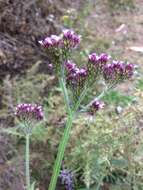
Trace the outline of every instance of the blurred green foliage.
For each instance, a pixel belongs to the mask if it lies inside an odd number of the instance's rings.
[[[117,105],[126,106],[134,102],[135,101],[135,97],[134,96],[126,95],[123,94],[117,91],[111,91],[106,95],[104,96],[103,100],[108,104],[112,104]]]
[[[143,79],[139,79],[137,82],[137,86],[136,84],[137,89],[143,90]]]

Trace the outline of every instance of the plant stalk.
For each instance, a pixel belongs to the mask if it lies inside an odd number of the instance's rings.
[[[30,142],[30,134],[26,134],[26,149],[25,160],[26,174],[26,189],[29,190],[30,190],[30,166],[29,168],[30,162],[30,152],[29,148]]]
[[[64,158],[64,154],[66,147],[67,144],[70,136],[70,133],[72,125],[73,120],[76,112],[80,105],[80,104],[84,97],[86,93],[86,91],[84,91],[79,98],[79,100],[76,104],[74,110],[72,110],[70,106],[68,94],[64,79],[64,77],[62,78],[60,78],[59,83],[60,81],[60,86],[62,90],[64,98],[65,104],[66,104],[66,108],[68,115],[67,122],[65,128],[64,133],[59,145],[57,156],[56,160],[54,164],[54,167],[51,180],[49,186],[48,190],[55,190],[56,186],[57,180],[58,179],[61,167],[63,158]]]
[[[73,118],[74,114],[70,114],[69,116],[68,114],[67,124],[66,124],[64,133],[59,146],[58,151],[57,157],[54,165],[53,173],[50,184],[48,189],[51,190],[55,190],[57,181],[60,171],[62,162],[64,155],[65,149],[69,139],[70,135],[70,133],[72,125]]]
[[[64,133],[59,145],[57,156],[55,163],[54,162],[54,167],[53,171],[52,176],[49,187],[48,189],[51,190],[55,190],[56,186],[57,180],[59,176],[60,171],[62,162],[64,155],[64,154],[66,147],[67,144],[70,136],[71,126],[72,128],[72,123],[74,115],[74,111],[73,113],[70,107],[68,94],[64,79],[64,76],[59,79],[60,86],[62,90],[63,94],[66,107],[66,111],[67,109],[68,116],[65,128]]]

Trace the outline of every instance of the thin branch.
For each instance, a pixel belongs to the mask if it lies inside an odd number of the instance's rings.
[[[109,86],[106,86],[104,90],[99,94],[100,95],[96,97],[91,101],[82,109],[81,108],[80,112],[84,112],[88,110],[89,108],[94,102],[99,100],[105,96],[105,93],[106,95],[109,91],[110,90],[115,86],[113,85]]]

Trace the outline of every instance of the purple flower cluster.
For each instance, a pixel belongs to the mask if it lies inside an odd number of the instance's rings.
[[[63,169],[60,174],[60,177],[63,185],[64,184],[65,185],[67,190],[73,190],[74,186],[73,181],[73,173],[66,169]]]
[[[64,29],[62,34],[58,36],[56,35],[52,35],[48,37],[47,37],[44,39],[39,41],[39,44],[45,48],[50,48],[48,49],[55,48],[74,48],[78,46],[76,45],[79,45],[81,37],[81,36],[76,34],[74,31],[67,29],[65,31]]]
[[[74,48],[78,46],[80,42],[81,38],[81,36],[76,34],[74,31],[70,30],[66,29],[68,30],[64,30],[63,33],[63,37],[64,45],[68,48]]]
[[[63,30],[62,34],[58,36],[56,35],[52,35],[44,39],[39,41],[39,44],[46,49],[47,52],[50,60],[53,65],[54,66],[52,66],[56,73],[59,74],[63,65],[64,61],[68,59],[68,54],[69,56],[70,49],[77,47],[80,42],[80,36],[75,33],[74,31],[70,30]]]
[[[99,55],[95,54],[97,53],[93,53],[89,55],[88,58],[88,68],[89,76],[92,76],[93,74],[97,76],[102,73],[103,68],[108,61],[112,57],[107,54],[103,53]]]
[[[103,76],[105,80],[106,81],[108,81],[106,82],[113,84],[111,83],[117,84],[118,82],[122,82],[123,80],[131,78],[134,72],[134,66],[132,64],[128,63],[127,64],[123,62],[119,61],[112,61],[112,63],[105,65],[103,72]]]
[[[88,86],[92,85],[98,76],[102,76],[106,83],[112,86],[116,85],[116,84],[121,82],[127,79],[131,78],[134,72],[134,67],[132,64],[128,63],[127,64],[123,62],[119,61],[113,61],[110,63],[107,62],[112,58],[108,55],[103,53],[98,56],[96,53],[93,53],[88,56],[89,62],[88,60],[87,69],[86,67],[82,68],[78,68],[76,64],[71,61],[66,61],[65,64],[64,63],[67,72],[66,73],[66,81],[72,92],[76,100],[84,89],[85,84]]]
[[[87,69],[85,68],[78,68],[76,64],[68,60],[69,61],[65,62],[65,65],[67,73],[66,81],[68,85],[71,89],[73,91],[74,99],[77,99],[82,91],[84,87],[86,81],[87,75]]]
[[[59,36],[55,35],[51,35],[50,37],[46,37],[45,39],[39,41],[40,45],[46,48],[58,48],[60,44],[61,40],[61,38]]]
[[[20,121],[31,121],[32,123],[33,119],[35,121],[39,121],[43,119],[44,115],[42,109],[42,107],[35,104],[21,103],[23,104],[18,104],[16,107],[16,109],[15,114]]]
[[[95,78],[97,78],[101,73],[102,75],[103,69],[104,67],[111,57],[112,56],[110,56],[107,54],[103,53],[99,55],[95,54],[97,53],[93,53],[89,55],[88,58],[88,62],[87,66],[88,72],[88,76],[89,82],[91,82],[92,83]]]
[[[71,61],[67,61],[69,58],[71,52],[70,49],[72,49],[78,46],[80,42],[80,36],[76,34],[73,30],[65,29],[67,30],[63,30],[62,34],[58,36],[54,35],[52,35],[39,42],[42,46],[46,48],[47,50],[48,55],[51,60],[52,64],[50,64],[48,68],[54,70],[57,75],[66,79],[66,83],[68,88],[72,91],[73,102],[78,100],[77,99],[81,96],[80,95],[85,88],[86,87],[88,88],[94,84],[98,77],[101,77],[110,87],[114,87],[114,85],[118,84],[118,83],[131,78],[134,72],[134,67],[132,64],[126,63],[119,61],[110,61],[111,57],[111,56],[105,53],[99,54],[93,53],[88,56],[88,62],[86,66],[81,68],[79,68],[76,64]]]
[[[96,53],[93,53],[88,56],[89,60],[89,62],[96,65],[96,64],[98,65],[102,64],[100,65],[105,64],[107,63],[107,61],[112,57],[107,54],[103,53],[98,56]]]
[[[98,56],[96,53],[93,53],[88,56],[88,63],[87,67],[88,71],[88,77],[91,81],[92,83],[94,79],[100,75],[102,75],[105,81],[108,83],[112,84],[112,83],[116,84],[123,81],[124,80],[131,78],[134,72],[134,67],[132,64],[128,63],[127,64],[123,62],[119,61],[114,61],[114,60],[110,63],[107,62],[110,60],[111,56],[107,55],[108,54],[103,53]]]
[[[105,105],[104,102],[97,100],[95,100],[90,107],[90,113],[93,114],[97,112],[98,110],[103,109]]]

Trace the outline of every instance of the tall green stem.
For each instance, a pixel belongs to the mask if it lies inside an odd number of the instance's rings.
[[[57,181],[60,171],[62,162],[64,155],[65,150],[70,136],[70,133],[72,125],[73,120],[76,112],[78,108],[86,93],[84,91],[79,98],[79,100],[76,104],[74,110],[71,109],[68,94],[67,89],[65,83],[64,78],[60,78],[59,83],[60,81],[60,86],[62,90],[64,96],[64,100],[66,105],[66,109],[68,114],[67,122],[65,128],[64,133],[59,146],[56,160],[54,164],[54,168],[53,171],[52,176],[48,190],[55,190]]]
[[[29,190],[30,190],[30,171],[29,167],[30,159],[30,153],[29,149],[30,139],[30,134],[26,134],[26,149],[25,160],[26,174],[26,189]]]
[[[59,80],[60,86],[62,90],[64,98],[65,104],[66,104],[66,108],[68,115],[67,122],[65,128],[64,133],[59,145],[57,156],[54,166],[53,172],[50,184],[48,189],[51,190],[55,190],[57,181],[60,171],[62,162],[64,155],[65,149],[69,139],[71,129],[72,125],[72,121],[73,121],[74,114],[71,109],[70,107],[68,94],[65,84],[64,77],[61,77]]]
[[[54,167],[53,173],[49,187],[49,190],[55,190],[57,181],[59,175],[62,162],[63,159],[66,146],[69,139],[71,127],[72,127],[73,115],[75,114],[69,114],[68,116],[67,123],[65,127],[66,127],[62,138],[59,146],[58,151],[57,157],[55,162]]]

